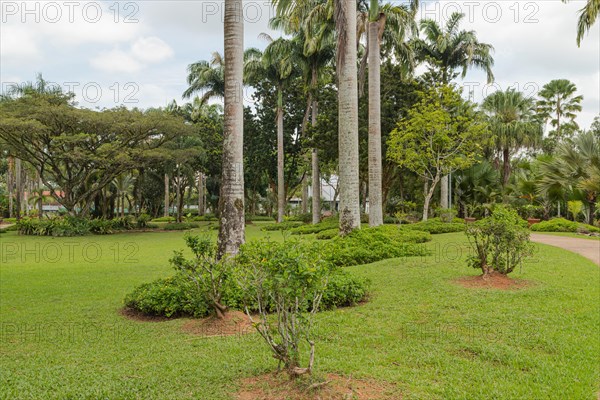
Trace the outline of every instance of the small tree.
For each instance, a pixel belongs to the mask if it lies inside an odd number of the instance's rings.
[[[223,287],[231,269],[231,262],[226,258],[217,259],[217,247],[209,238],[197,236],[186,235],[185,240],[187,245],[192,251],[194,258],[189,260],[184,257],[182,251],[175,251],[173,257],[169,260],[176,270],[180,271],[192,281],[196,286],[199,292],[207,299],[214,309],[215,313],[218,318],[223,318],[226,311],[227,307],[221,303]]]
[[[486,125],[479,114],[475,112],[473,104],[464,101],[461,97],[460,93],[451,86],[435,86],[421,94],[421,100],[408,112],[408,116],[400,121],[397,128],[390,135],[388,157],[400,166],[405,167],[423,177],[429,185],[425,195],[423,211],[423,220],[427,220],[430,201],[441,178],[458,169],[466,168],[472,165],[480,152],[487,133]]]
[[[505,275],[513,271],[520,264],[524,258],[532,254],[532,246],[529,239],[529,234],[526,221],[520,218],[517,212],[499,204],[493,211],[491,216],[467,226],[466,234],[475,252],[468,260],[469,264],[473,267],[482,270],[484,278],[494,271]]]
[[[333,269],[323,258],[317,244],[303,244],[296,242],[274,243],[267,240],[244,245],[236,260],[240,269],[239,274],[240,285],[247,295],[246,303],[258,308],[259,321],[254,321],[247,304],[246,311],[254,326],[270,348],[273,357],[279,361],[279,371],[282,363],[290,377],[294,378],[312,371],[314,361],[315,345],[311,335],[314,317],[319,308],[322,297]],[[301,368],[300,346],[302,341],[306,341],[311,349],[307,368]],[[269,312],[275,312],[275,318],[269,317]]]

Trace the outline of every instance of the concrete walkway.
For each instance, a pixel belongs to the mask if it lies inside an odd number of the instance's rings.
[[[600,241],[596,240],[583,239],[568,237],[531,233],[531,240],[534,242],[540,243],[557,247],[579,254],[591,260],[595,263],[600,266]]]

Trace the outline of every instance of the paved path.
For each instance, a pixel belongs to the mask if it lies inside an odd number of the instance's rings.
[[[600,241],[596,240],[574,238],[561,236],[547,235],[532,233],[531,236],[532,241],[553,246],[562,248],[581,255],[591,260],[595,263],[600,266]]]

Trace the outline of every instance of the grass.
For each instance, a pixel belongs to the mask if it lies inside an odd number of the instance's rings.
[[[584,239],[600,241],[600,236],[589,236],[572,232],[532,232],[533,234],[548,235],[558,236],[569,237]]]
[[[390,260],[350,268],[350,272],[373,280],[373,296],[370,302],[361,306],[320,313],[317,321],[317,370],[393,382],[404,399],[596,399],[600,381],[599,359],[600,349],[600,269],[591,262],[555,247],[536,245],[538,253],[512,276],[530,281],[530,288],[511,291],[460,288],[451,280],[478,272],[465,266],[467,242],[462,233],[436,235],[430,244],[433,256]],[[90,399],[105,398],[134,399],[163,398],[192,399],[229,399],[236,390],[240,379],[274,370],[277,366],[256,334],[224,338],[198,338],[181,332],[185,319],[156,322],[129,321],[119,314],[123,298],[134,286],[172,273],[167,261],[174,249],[184,249],[183,232],[138,233],[74,238],[20,237],[11,232],[0,235],[0,398]],[[258,222],[247,228],[247,239],[252,240],[265,235]],[[278,240],[282,235],[272,232],[270,236]]]

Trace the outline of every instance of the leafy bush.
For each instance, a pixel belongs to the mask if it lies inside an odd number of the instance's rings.
[[[206,221],[218,221],[218,219],[215,215],[211,214],[207,214],[203,216],[196,216],[190,219],[197,222]]]
[[[162,278],[139,286],[125,297],[125,306],[132,309],[148,315],[170,317],[188,316],[199,317],[207,316],[212,308],[210,298],[206,296],[190,278],[189,274],[185,274],[178,266],[179,262],[175,265],[178,272],[170,278]],[[327,309],[353,305],[364,300],[368,294],[370,281],[355,277],[346,271],[335,269],[332,274],[321,301],[321,309]],[[245,303],[251,311],[258,311],[258,303],[248,303],[247,293],[240,286],[238,277],[244,263],[238,260],[237,267],[229,275],[225,275],[221,284],[221,304],[233,309],[243,310]],[[244,257],[256,258],[258,253],[253,253],[255,247],[243,246]],[[274,311],[273,304],[268,304],[268,311]],[[322,249],[328,250],[327,246]]]
[[[439,218],[441,222],[448,223],[453,222],[454,218],[456,217],[457,213],[455,209],[447,209],[441,208],[436,210],[436,214]]]
[[[162,229],[167,230],[186,230],[190,229],[197,228],[200,226],[198,223],[190,222],[184,222],[182,223],[170,223],[163,226]]]
[[[316,238],[320,240],[325,240],[332,239],[337,236],[339,235],[339,230],[336,226],[336,228],[333,228],[321,231],[320,232],[316,234]]]
[[[444,222],[439,218],[431,218],[426,221],[410,224],[403,225],[404,229],[423,231],[428,232],[432,234],[438,234],[456,232],[460,232],[465,231],[466,225],[464,221],[455,217],[451,222]]]
[[[578,232],[585,233],[586,231],[596,233],[600,232],[600,228],[585,224],[572,221],[562,218],[555,218],[550,220],[540,222],[536,224],[532,225],[530,229],[537,232]]]
[[[16,218],[3,218],[2,220],[4,224],[13,224],[17,222]]]
[[[494,271],[503,274],[508,274],[521,264],[523,258],[532,254],[532,248],[529,238],[529,233],[526,222],[513,210],[501,205],[495,207],[492,216],[468,225],[466,232],[468,238],[476,253],[468,258],[469,264],[474,268],[481,269],[484,275],[489,274]]]
[[[240,273],[238,279],[247,296],[247,302],[258,306],[258,316],[256,321],[251,317],[253,324],[268,346],[274,358],[282,364],[291,378],[311,372],[313,366],[315,346],[312,336],[312,323],[334,269],[323,257],[323,248],[312,243],[290,242],[280,243],[262,241],[246,244],[237,258]],[[301,341],[306,341],[311,349],[307,368],[300,368]],[[276,318],[269,318],[269,307],[273,308]],[[249,316],[249,306],[247,310]]]
[[[353,306],[365,300],[368,296],[371,283],[369,279],[354,277],[345,270],[337,269],[330,277],[325,291],[321,300],[321,309],[331,309],[341,307]]]
[[[330,218],[323,221],[317,224],[310,224],[304,225],[294,228],[290,230],[291,234],[296,235],[312,234],[327,230],[333,229],[338,227],[339,220]]]
[[[401,221],[397,218],[393,216],[386,215],[385,217],[384,215],[384,223],[387,224],[399,224]]]
[[[268,231],[289,230],[303,225],[303,223],[299,221],[283,221],[285,222],[269,224],[264,225],[261,229],[264,231]]]
[[[23,218],[16,224],[18,232],[23,235],[46,236],[79,236],[87,234],[90,232],[90,225],[89,220],[87,220],[75,217],[68,216],[63,218],[42,219],[42,220],[37,219]]]
[[[134,289],[131,293],[126,296],[124,301],[126,307],[140,312],[147,315],[170,317],[186,316],[203,317],[208,315],[209,308],[207,302],[202,296],[182,274],[178,274],[172,277],[159,279],[152,282],[143,284]]]
[[[245,218],[246,222],[272,222],[276,220],[273,217],[265,215],[246,215]]]
[[[331,241],[332,250],[327,253],[328,260],[337,266],[349,266],[370,263],[389,258],[428,255],[429,251],[419,244],[432,240],[430,234],[426,232],[414,230],[405,230],[399,226],[389,225],[383,225],[378,227],[357,229],[345,236],[338,236]]]
[[[91,233],[103,235],[104,234],[112,234],[114,231],[114,225],[112,220],[99,219],[95,219],[88,222]]]
[[[303,213],[305,214],[300,214],[288,217],[286,220],[288,221],[292,221],[301,222],[307,224],[312,222],[312,214],[310,213]]]
[[[137,227],[141,229],[147,228],[149,223],[151,219],[149,215],[144,213],[142,213],[137,217],[136,222]]]
[[[151,222],[175,222],[175,217],[168,216],[166,217],[160,217],[152,219]]]

